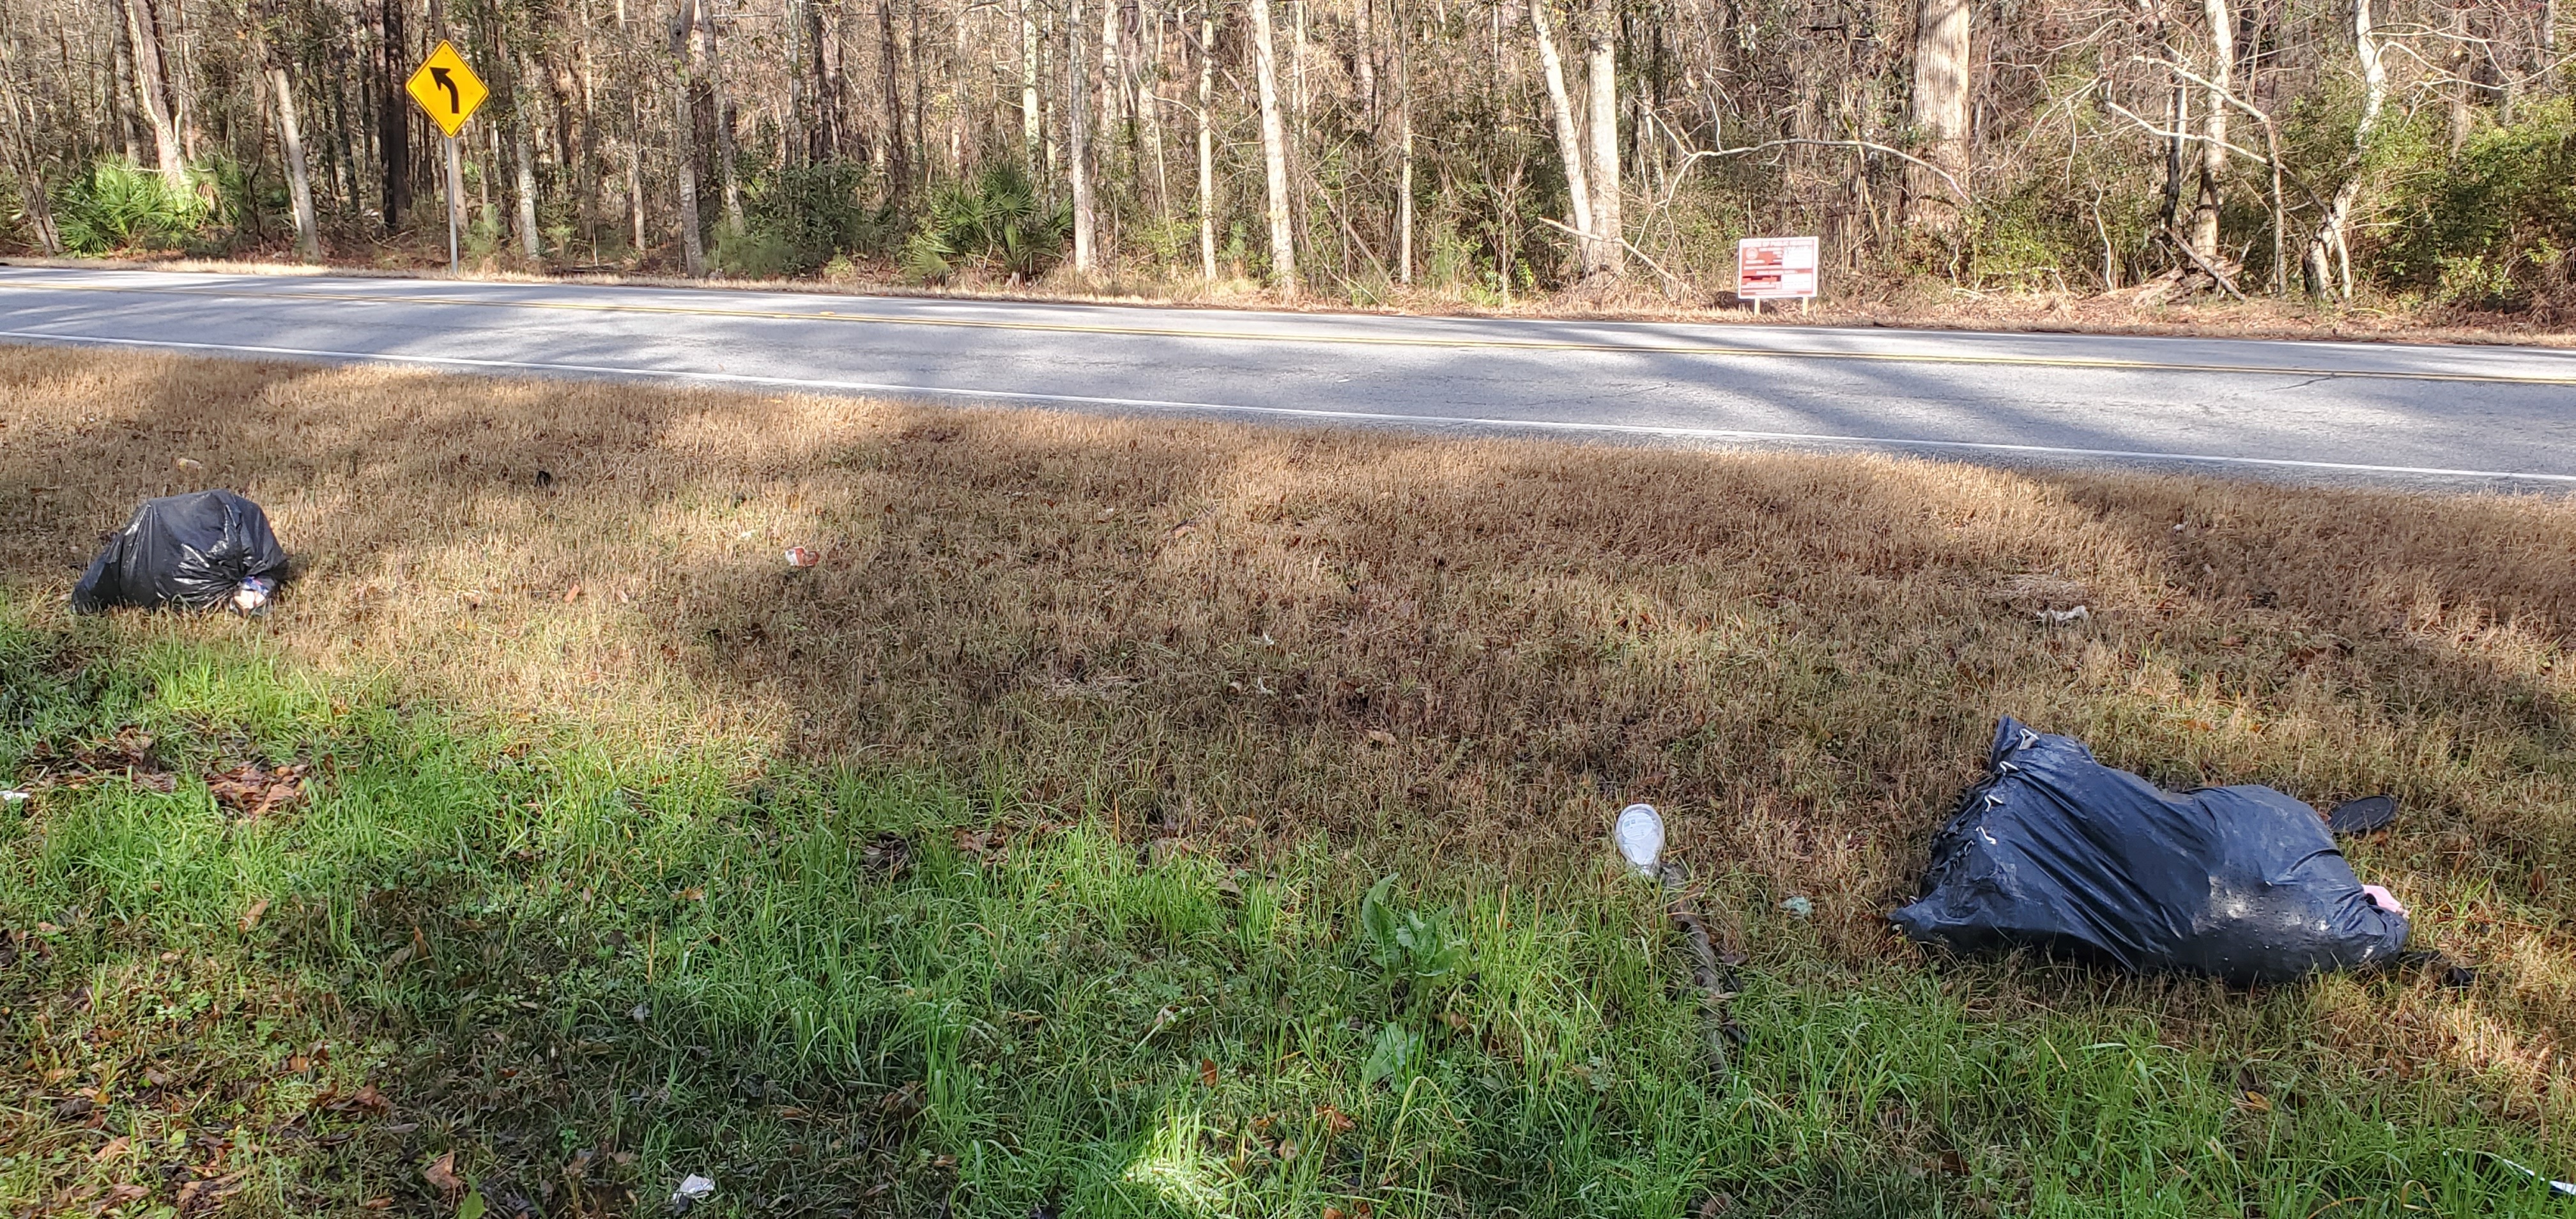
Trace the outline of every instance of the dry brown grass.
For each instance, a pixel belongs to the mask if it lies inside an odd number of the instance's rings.
[[[1911,885],[1924,837],[1972,775],[1996,714],[2075,734],[2168,785],[2266,781],[2316,803],[2389,789],[2407,809],[2395,833],[2357,857],[2422,912],[2420,938],[2490,967],[2493,986],[2474,1008],[2426,1000],[2394,1018],[2351,990],[2343,1039],[2397,1063],[2437,1054],[2566,1098],[2576,1015],[2576,764],[2567,721],[2576,681],[2576,506],[2560,500],[2430,497],[2114,474],[2041,474],[1887,459],[1692,454],[915,407],[883,403],[0,348],[0,568],[53,616],[80,563],[143,495],[230,485],[265,503],[307,571],[265,622],[120,620],[114,631],[263,636],[294,657],[491,713],[610,725],[652,737],[922,768],[1239,845],[1307,831],[1528,871],[1599,829],[1622,799],[1663,804],[1688,855],[1815,895],[1839,952],[1879,952],[1884,908]],[[2080,603],[2089,622],[2043,628],[2035,612]],[[790,572],[782,548],[821,549],[819,569]]]

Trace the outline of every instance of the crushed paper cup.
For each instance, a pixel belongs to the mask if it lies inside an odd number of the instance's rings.
[[[1665,827],[1659,814],[1653,806],[1640,803],[1627,806],[1620,814],[1614,827],[1614,842],[1622,855],[1643,877],[1654,878],[1660,870],[1660,856],[1665,844]]]

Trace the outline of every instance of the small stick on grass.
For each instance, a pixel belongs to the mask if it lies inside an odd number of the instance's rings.
[[[1731,1021],[1726,1006],[1736,992],[1736,980],[1716,951],[1683,866],[1676,862],[1666,864],[1659,870],[1667,892],[1667,916],[1680,929],[1692,959],[1692,982],[1703,994],[1703,1029],[1712,1068],[1722,1081],[1731,1075],[1731,1057],[1728,1044]]]

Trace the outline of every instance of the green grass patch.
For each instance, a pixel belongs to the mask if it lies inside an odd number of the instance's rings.
[[[2348,978],[2253,993],[2023,962],[1841,964],[1754,879],[1720,877],[1707,902],[1748,954],[1732,1073],[1703,1058],[1700,1009],[1649,890],[1590,857],[1540,885],[1386,859],[1318,840],[1233,859],[1090,810],[1029,807],[920,776],[816,771],[724,749],[662,756],[560,725],[474,725],[378,689],[326,685],[252,644],[192,642],[124,622],[53,634],[0,611],[0,785],[38,788],[0,821],[0,1115],[0,1208],[12,1213],[657,1213],[684,1173],[719,1183],[701,1214],[1438,1216],[2566,1214],[2504,1160],[2544,1165],[2569,1147],[2439,1063],[2411,1078],[2367,1077],[2327,1051],[2317,1022],[2421,981]],[[304,798],[251,818],[207,784],[242,765],[310,764]]]

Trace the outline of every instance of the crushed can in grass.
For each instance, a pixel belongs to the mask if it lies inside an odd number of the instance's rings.
[[[715,1193],[716,1185],[712,1179],[698,1174],[688,1174],[673,1193],[670,1202],[671,1213],[675,1215],[685,1214],[695,1206],[708,1200]]]
[[[820,558],[816,552],[798,545],[785,551],[785,559],[789,567],[801,569],[811,568],[819,564]]]

